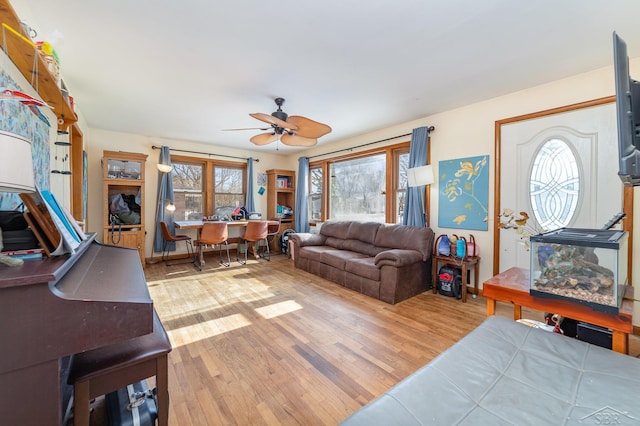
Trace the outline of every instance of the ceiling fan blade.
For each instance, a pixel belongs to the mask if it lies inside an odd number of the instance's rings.
[[[261,128],[253,127],[255,128],[236,128],[226,129],[222,129],[222,131],[234,131],[251,130],[263,130],[261,131],[271,130],[271,128],[270,127],[264,128],[265,127]]]
[[[310,119],[302,116],[289,116],[286,122],[291,124],[295,127],[297,127],[296,135],[301,136],[307,138],[318,138],[327,134],[332,131],[331,127],[327,125]]]
[[[279,119],[271,115],[266,114],[262,113],[251,113],[250,116],[259,120],[276,126],[282,128],[293,130],[297,130],[296,126],[289,123]]]
[[[273,142],[277,140],[280,136],[274,133],[264,133],[255,136],[251,138],[250,139],[251,142],[257,145],[265,145]]]
[[[288,133],[284,133],[280,139],[283,144],[290,146],[298,146],[309,147],[317,145],[317,139],[303,137],[296,135],[292,135]]]

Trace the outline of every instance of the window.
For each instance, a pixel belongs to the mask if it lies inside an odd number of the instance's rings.
[[[395,152],[395,158],[396,170],[398,170],[397,177],[395,181],[395,213],[396,223],[402,223],[405,209],[408,179],[407,176],[407,171],[409,167],[409,152],[404,150]]]
[[[172,156],[173,169],[171,173],[174,190],[175,205],[174,220],[197,220],[205,216],[222,216],[229,215],[235,207],[244,205],[246,198],[246,164],[178,156]]]
[[[174,204],[176,208],[174,212],[174,220],[196,220],[201,219],[204,215],[204,199],[203,176],[204,165],[200,164],[191,164],[179,163],[174,161],[171,175],[174,193]]]
[[[322,221],[322,211],[323,185],[324,181],[322,167],[320,166],[310,167],[310,174],[309,209],[308,208],[310,221]]]
[[[545,230],[553,230],[568,226],[576,213],[580,192],[580,176],[576,157],[567,143],[559,139],[555,138],[547,141],[541,146],[532,163],[529,194],[534,216],[541,228]]]
[[[330,219],[385,222],[386,190],[386,164],[385,153],[332,163],[330,167],[330,174],[331,186],[329,204]]]
[[[226,206],[236,206],[244,205],[245,195],[243,190],[244,186],[244,173],[242,169],[219,166],[214,166],[215,181],[214,190],[214,205],[216,209]]]
[[[406,171],[408,167],[409,142],[399,144],[332,159],[327,159],[310,164],[309,195],[309,210],[311,222],[323,221],[328,219],[343,220],[374,221],[385,223],[401,223],[405,204],[407,180]]]

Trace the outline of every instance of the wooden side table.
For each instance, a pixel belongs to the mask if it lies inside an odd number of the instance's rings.
[[[460,268],[462,273],[462,302],[466,304],[468,275],[469,267],[473,266],[474,283],[473,298],[477,297],[479,280],[479,265],[480,257],[477,256],[473,257],[468,256],[463,258],[459,258],[452,256],[434,255],[432,259],[432,265],[433,269],[432,274],[432,283],[433,293],[437,293],[437,281],[439,264]]]
[[[487,316],[495,315],[496,301],[512,303],[514,307],[514,320],[521,319],[522,306],[541,311],[556,313],[566,317],[592,324],[612,330],[612,350],[623,353],[628,355],[628,335],[633,332],[633,287],[627,286],[624,299],[617,315],[599,311],[577,302],[550,298],[543,298],[531,296],[529,292],[529,283],[530,273],[529,269],[513,267],[489,279],[483,283],[483,295],[487,300]]]

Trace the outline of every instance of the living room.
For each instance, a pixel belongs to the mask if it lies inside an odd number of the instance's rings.
[[[267,267],[264,260],[251,261],[247,268],[211,268],[200,273],[191,265],[170,267],[150,261],[145,270],[150,292],[174,343],[170,370],[171,424],[333,424],[341,420],[438,355],[477,326],[485,316],[484,297],[469,298],[466,304],[428,292],[393,306],[375,301],[298,270],[286,256],[275,256]],[[217,155],[260,159],[254,166],[255,175],[274,169],[297,170],[299,156],[312,157],[343,150],[355,153],[370,150],[372,142],[381,141],[373,147],[409,142],[413,128],[434,126],[429,145],[430,163],[437,167],[442,160],[489,155],[489,188],[494,189],[497,157],[496,144],[497,122],[599,99],[609,99],[615,94],[610,30],[603,34],[610,58],[603,64],[550,81],[531,80],[529,85],[504,84],[515,89],[489,93],[461,105],[418,116],[386,126],[370,126],[360,133],[352,133],[305,150],[245,145],[238,149],[214,139],[226,137],[217,133],[210,143],[156,133],[126,131],[93,126],[94,117],[85,116],[84,107],[102,101],[101,91],[92,99],[75,96],[78,125],[82,132],[87,161],[86,231],[98,233],[98,240],[102,240],[104,205],[102,160],[104,151],[123,151],[147,155],[145,186],[147,197],[143,212],[148,230],[152,230],[157,212],[155,198],[160,176],[155,167],[160,153],[153,146],[169,146],[180,156],[182,150],[195,152],[194,158],[208,158]],[[480,253],[479,280],[481,284],[496,274],[494,256],[497,212],[491,207],[486,230],[472,230]],[[296,377],[312,369],[295,357],[286,360],[281,353],[270,359],[266,353],[278,350],[255,340],[258,331],[275,340],[294,339],[293,349],[322,375],[311,375],[296,383]],[[436,235],[463,232],[439,225],[440,188],[437,183],[429,187],[428,220]],[[4,54],[0,65],[24,91],[36,96],[37,91]],[[52,175],[51,190],[65,205],[72,203],[73,191],[67,180]],[[377,379],[346,375],[337,370],[341,361],[351,364]],[[270,111],[274,103],[263,93],[264,102],[250,106],[238,127],[243,126],[252,111]],[[154,250],[154,232],[146,232],[144,258],[153,261],[161,254]],[[323,365],[327,349],[319,340],[349,348]],[[252,352],[246,348],[263,346],[265,363],[252,368]],[[324,380],[335,380],[350,399],[343,403],[333,390]],[[636,53],[629,62],[631,75],[640,75],[640,58]],[[215,337],[216,344],[228,346],[213,356],[206,332]],[[267,212],[267,197],[255,195],[256,211]],[[234,340],[228,330],[247,330],[257,323],[259,328]],[[25,1],[15,1],[16,12],[37,14],[37,10],[24,6]],[[640,38],[627,37],[631,54],[640,49]],[[109,100],[116,107],[127,109],[127,96]],[[640,326],[640,305],[634,303],[634,330]],[[278,390],[260,388],[260,382],[274,379]],[[58,120],[57,111],[43,109],[51,124]],[[250,379],[233,382],[228,378],[239,373],[252,375]],[[361,337],[351,339],[339,333],[342,326]],[[488,206],[496,206],[496,191],[488,190]],[[322,320],[322,309],[329,316],[327,330],[317,326]],[[632,335],[629,355],[636,356],[640,351]],[[498,306],[498,315],[511,317],[509,306]],[[295,104],[297,94],[276,93]],[[221,380],[214,385],[203,383],[207,375]],[[640,256],[635,249],[629,263],[640,264]],[[235,117],[226,117],[226,127],[236,127]],[[622,201],[610,209],[610,216],[622,209]],[[525,309],[525,315],[539,318],[541,313]],[[242,354],[242,362],[232,360],[235,349]],[[52,124],[49,139],[52,143],[58,137]],[[263,279],[268,274],[278,285],[268,285]],[[630,282],[638,281],[640,272],[634,269]],[[638,232],[634,227],[629,241],[637,241]],[[258,395],[257,399],[239,397],[241,393]],[[415,336],[396,324],[404,322]],[[74,95],[73,79],[68,80],[69,90]],[[614,140],[606,140],[612,151],[616,148]],[[320,113],[311,117],[328,123]],[[341,314],[351,319],[348,325],[340,319]],[[386,331],[399,337],[387,340]],[[224,403],[215,406],[214,399],[219,397]],[[158,54],[160,63],[171,60]],[[458,85],[458,90],[465,91],[466,82]],[[207,297],[216,300],[208,305],[204,301]],[[264,30],[278,34],[277,27]],[[219,279],[223,286],[209,284]],[[296,373],[281,376],[288,369]],[[196,231],[186,231],[195,239]],[[271,402],[260,404],[260,397]],[[385,345],[402,349],[384,349]],[[177,122],[182,114],[175,112]],[[620,182],[616,175],[610,181]],[[429,339],[429,346],[420,339]]]

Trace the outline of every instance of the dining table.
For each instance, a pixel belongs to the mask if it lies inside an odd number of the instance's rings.
[[[245,220],[222,221],[227,224],[229,228],[229,238],[240,239],[244,233],[244,230],[249,222],[266,222],[270,225],[278,225],[280,222],[273,220],[258,220],[251,219]],[[198,235],[204,224],[210,222],[215,222],[217,221],[194,220],[188,220],[184,221],[174,221],[175,227],[182,230],[195,229],[198,231]]]
[[[200,231],[205,223],[216,222],[222,222],[227,224],[228,228],[228,238],[227,240],[229,244],[237,243],[241,242],[244,234],[244,231],[249,222],[267,222],[268,225],[280,225],[279,221],[275,220],[253,219],[247,220],[217,221],[196,220],[174,221],[175,228],[182,230],[197,230],[197,239],[200,239]],[[253,249],[255,257],[257,257],[257,252],[255,246]]]

